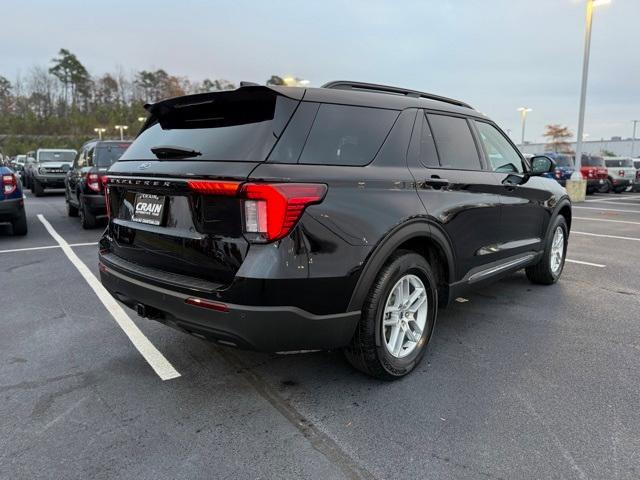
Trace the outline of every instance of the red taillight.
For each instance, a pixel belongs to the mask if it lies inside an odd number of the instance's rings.
[[[97,173],[89,172],[86,176],[86,185],[92,190],[96,192],[100,192],[101,190],[100,177]]]
[[[282,238],[289,234],[301,216],[305,208],[309,205],[321,202],[326,194],[327,188],[325,184],[301,184],[289,183],[269,184],[249,183],[243,185],[240,194],[244,201],[244,224],[245,232],[250,236],[256,236],[251,240],[264,241],[274,241]]]
[[[193,191],[204,194],[228,196],[234,196],[237,194],[240,184],[239,182],[227,181],[196,180],[188,180],[187,183],[189,188]]]
[[[185,303],[191,305],[209,309],[225,313],[229,311],[229,309],[227,305],[223,303],[211,301],[194,297],[190,297],[185,300]]]
[[[555,169],[555,176],[557,179],[561,179],[562,175],[562,173],[560,169]]]
[[[2,177],[3,192],[5,195],[9,195],[13,193],[17,188],[17,181],[14,174],[3,174]]]
[[[622,177],[626,176],[625,175],[625,171],[623,170],[619,170],[618,175]]]

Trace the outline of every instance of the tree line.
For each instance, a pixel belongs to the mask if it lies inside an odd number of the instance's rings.
[[[0,74],[0,152],[9,155],[24,153],[39,147],[77,148],[84,142],[96,136],[93,129],[99,127],[108,128],[104,138],[116,136],[115,124],[125,124],[129,126],[129,134],[134,136],[141,124],[138,119],[147,115],[142,105],[166,98],[187,94],[233,89],[237,86],[225,79],[205,79],[199,83],[183,76],[172,75],[163,69],[138,71],[134,73],[127,73],[122,69],[96,76],[91,74],[74,53],[66,49],[60,49],[58,55],[52,58],[48,66],[35,66],[25,75],[19,75],[13,82]],[[267,84],[286,84],[282,78],[274,75],[267,80]]]

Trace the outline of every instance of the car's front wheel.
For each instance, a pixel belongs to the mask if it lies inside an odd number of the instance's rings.
[[[32,191],[36,197],[40,197],[44,195],[44,189],[40,182],[36,179],[32,179]]]
[[[545,241],[545,248],[542,259],[536,264],[525,269],[528,279],[533,283],[548,285],[555,283],[560,277],[564,267],[568,241],[568,228],[566,220],[562,215],[558,215],[554,221],[548,237]]]
[[[372,376],[387,380],[397,379],[409,373],[420,361],[424,355],[433,330],[437,313],[437,283],[430,265],[421,255],[408,251],[397,251],[387,262],[378,275],[363,306],[362,315],[351,344],[345,351],[346,357],[354,367]]]

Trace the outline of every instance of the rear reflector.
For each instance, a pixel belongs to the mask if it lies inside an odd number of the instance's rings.
[[[191,190],[199,193],[213,195],[234,196],[237,194],[240,184],[239,182],[227,181],[194,180],[188,180],[187,182],[188,186]]]
[[[194,297],[190,297],[185,300],[185,303],[194,306],[210,309],[216,311],[225,313],[229,311],[229,309],[227,305],[223,303],[211,301],[210,300],[202,299]]]

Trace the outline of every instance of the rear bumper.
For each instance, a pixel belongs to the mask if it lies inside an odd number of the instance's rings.
[[[91,213],[96,216],[106,216],[106,202],[104,194],[97,194],[93,195],[83,194],[83,200],[85,204]]]
[[[200,298],[197,291],[190,295],[170,289],[170,284],[165,288],[132,277],[110,264],[101,256],[100,272],[102,284],[116,298],[144,315],[185,332],[214,341],[232,345],[242,348],[269,352],[336,348],[346,346],[351,340],[360,316],[359,311],[327,315],[316,315],[293,306],[282,306],[272,307],[241,305],[224,303],[228,311],[224,312],[187,304],[186,300],[191,297]]]
[[[626,186],[624,187],[633,185],[634,182],[630,179],[618,179],[614,178],[613,181],[614,186],[619,187]]]
[[[19,217],[22,213],[24,209],[24,202],[23,198],[16,198],[12,199],[0,200],[0,222],[10,222],[14,220]]]
[[[605,180],[603,179],[596,179],[591,178],[587,179],[587,187],[590,188],[598,188],[602,186],[605,182]]]

